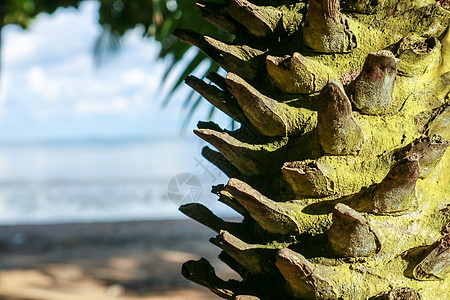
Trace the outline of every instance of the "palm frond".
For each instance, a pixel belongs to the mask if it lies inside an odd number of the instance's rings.
[[[95,43],[93,50],[93,55],[96,66],[100,66],[105,59],[108,55],[116,53],[120,49],[122,42],[122,37],[117,31],[112,31],[110,25],[104,25],[102,32],[98,37]]]

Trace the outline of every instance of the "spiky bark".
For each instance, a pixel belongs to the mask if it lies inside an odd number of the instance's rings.
[[[450,110],[448,101],[450,89],[450,14],[448,1],[393,1],[347,0],[344,5],[337,0],[310,0],[306,2],[290,0],[271,1],[225,0],[222,4],[200,1],[199,6],[204,16],[213,23],[235,34],[235,43],[226,43],[185,30],[175,31],[176,36],[200,48],[228,72],[226,79],[212,73],[210,84],[191,76],[186,82],[213,104],[241,124],[240,130],[230,132],[210,123],[200,123],[195,133],[215,147],[219,152],[205,148],[203,155],[230,177],[228,184],[213,189],[221,201],[243,215],[242,223],[227,223],[200,204],[184,205],[181,211],[216,231],[219,235],[210,241],[222,249],[221,259],[243,277],[241,281],[219,279],[207,260],[189,261],[183,267],[183,274],[188,278],[207,287],[220,296],[230,299],[450,299],[450,152],[446,151],[450,137]]]

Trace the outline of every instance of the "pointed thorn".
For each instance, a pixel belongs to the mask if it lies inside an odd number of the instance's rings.
[[[227,91],[227,86],[225,80],[225,78],[215,72],[209,72],[208,74],[207,72],[206,78],[216,85],[221,89],[225,91],[226,89]]]
[[[318,105],[318,135],[323,151],[329,154],[338,155],[357,154],[361,148],[364,141],[364,136],[360,127],[357,123],[352,114],[352,109],[351,104],[347,96],[341,83],[335,80],[330,80],[321,93]]]
[[[236,73],[249,80],[253,80],[259,74],[260,64],[258,57],[262,56],[266,51],[259,50],[245,45],[244,46],[229,44],[223,42],[208,36],[204,36],[205,42],[214,49],[216,53],[216,57],[210,56],[227,71]]]
[[[235,100],[228,94],[223,91],[212,85],[208,84],[202,80],[194,76],[190,75],[185,80],[185,82],[207,100],[214,106],[222,111],[236,121],[241,122],[246,120],[245,116]]]
[[[404,37],[401,41],[396,44],[394,52],[396,57],[400,60],[398,68],[398,74],[410,77],[421,76],[432,70],[437,70],[441,63],[441,51],[442,45],[438,39],[434,37],[430,38],[426,38],[414,35],[408,37]]]
[[[230,33],[234,33],[238,31],[238,27],[236,23],[227,13],[224,5],[212,2],[206,1],[202,1],[196,4],[203,18],[210,22],[212,24],[219,28],[223,29],[225,31]]]
[[[293,134],[310,130],[316,125],[316,114],[315,112],[305,108],[292,107],[284,103],[280,103],[276,100],[268,97],[264,95],[238,75],[230,72],[226,77],[226,81],[229,90],[234,96],[250,122],[257,131],[266,136],[285,136],[288,134]]]
[[[335,254],[344,257],[363,257],[372,256],[380,250],[380,241],[366,218],[364,218],[361,214],[344,204],[340,203],[335,206],[333,210],[332,225],[328,232],[328,239]]]
[[[210,46],[205,40],[204,36],[191,30],[181,29],[180,28],[175,30],[172,34],[173,35],[181,40],[190,44],[200,49],[206,53],[211,51],[212,50]]]
[[[276,87],[285,93],[300,94],[309,94],[321,91],[330,79],[335,76],[331,69],[311,59],[307,58],[296,52],[292,56],[278,57],[268,55],[266,58],[266,64],[269,76]]]
[[[237,228],[238,224],[236,223],[229,223],[218,217],[210,210],[205,206],[199,203],[188,203],[190,204],[185,204],[179,207],[179,210],[184,214],[209,228],[218,233],[222,230],[227,230],[232,231]]]
[[[278,251],[276,262],[276,265],[287,282],[294,296],[303,299],[338,299],[337,293],[331,285],[327,281],[326,274],[320,270],[313,264],[307,260],[304,256],[289,249],[285,248]]]
[[[218,168],[226,175],[230,178],[233,177],[239,178],[243,178],[244,177],[240,171],[229,161],[219,152],[213,150],[206,146],[202,149],[202,156],[217,167]]]
[[[430,247],[431,250],[421,262],[414,268],[413,273],[414,278],[418,280],[443,280],[450,272],[450,231],[443,235],[437,242]],[[447,226],[450,228],[450,222]]]
[[[222,230],[216,238],[211,238],[210,242],[225,251],[234,259],[239,263],[253,272],[257,273],[266,272],[270,272],[274,270],[272,262],[275,255],[276,249],[265,248],[260,245],[249,244],[234,236],[228,232]]]
[[[344,53],[352,51],[357,45],[356,37],[350,28],[348,20],[344,15],[340,13],[340,0],[311,0],[309,3],[309,8],[306,16],[305,25],[303,28],[303,37],[305,46],[317,52],[326,53]]]
[[[190,30],[182,29],[176,29],[173,33],[174,36],[200,49],[212,59],[220,65],[226,70],[230,72],[234,72],[240,74],[250,80],[254,79],[257,76],[260,64],[257,58],[266,52],[246,46],[243,46],[228,44],[208,36],[199,34]]]
[[[309,197],[321,197],[333,194],[335,193],[335,183],[334,179],[336,176],[336,170],[333,168],[324,166],[316,161],[308,161],[304,162],[298,161],[293,162],[288,162],[283,165],[282,170],[282,174],[285,180],[290,186],[292,190],[296,195]]]
[[[218,256],[219,259],[229,267],[237,273],[243,278],[248,271],[248,269],[238,262],[230,255],[226,252],[222,250]]]
[[[220,192],[220,196],[219,201],[227,205],[237,212],[243,216],[244,216],[248,214],[244,207],[228,192],[224,190]]]
[[[201,138],[211,144],[231,163],[243,174],[248,176],[260,173],[262,166],[253,157],[254,151],[249,144],[243,143],[225,132],[220,132],[209,129],[198,129],[193,132]]]
[[[373,193],[373,212],[379,214],[400,213],[411,209],[412,203],[415,198],[415,186],[420,174],[419,167],[419,156],[414,153],[401,160],[395,165],[392,168],[382,182],[377,185]]]
[[[392,52],[385,50],[381,50],[381,51],[369,53],[366,59],[361,73],[356,79],[354,83],[353,95],[352,99],[355,107],[365,114],[378,115],[393,112],[394,108],[392,94],[399,64],[399,60],[394,56]]]
[[[441,136],[436,134],[432,136],[426,136],[419,138],[415,140],[407,146],[403,151],[405,151],[405,156],[415,153],[419,156],[420,176],[422,178],[426,177],[439,163],[450,143]]]
[[[279,26],[282,20],[282,12],[275,8],[270,6],[258,6],[246,0],[229,0],[227,10],[231,16],[238,22],[242,24],[249,32],[258,37],[265,37],[273,33]]]
[[[271,233],[286,234],[296,234],[300,232],[297,224],[294,219],[289,213],[296,213],[283,208],[283,203],[276,202],[264,196],[244,182],[235,178],[231,178],[227,184],[226,189],[248,212],[255,221],[260,224],[260,226]]]
[[[201,259],[197,261],[191,260],[184,263],[182,267],[182,275],[187,279],[193,282],[208,288],[213,292],[223,298],[228,299],[234,299],[234,287],[229,283],[224,281],[217,276],[214,269],[211,265],[205,258],[201,258]]]
[[[266,136],[285,136],[287,133],[287,125],[279,111],[279,106],[281,106],[278,102],[260,93],[254,88],[236,74],[229,73],[226,78],[226,82],[232,94],[234,95],[245,114],[255,128],[262,134]]]
[[[197,124],[197,128],[202,129],[208,129],[220,132],[224,132],[224,130],[217,124],[211,121],[206,122],[204,121],[199,121]]]

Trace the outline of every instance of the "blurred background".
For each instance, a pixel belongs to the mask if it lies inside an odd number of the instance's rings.
[[[202,289],[190,284],[181,278],[180,269],[183,261],[205,256],[214,262],[218,251],[206,241],[214,234],[184,217],[177,209],[180,204],[191,202],[205,203],[220,215],[233,218],[233,212],[217,202],[217,197],[210,193],[211,185],[226,183],[227,178],[199,154],[205,144],[191,133],[197,121],[212,118],[223,127],[233,127],[230,120],[184,86],[183,80],[190,73],[203,78],[207,72],[221,70],[200,52],[181,43],[170,35],[174,28],[183,27],[227,39],[231,38],[204,22],[195,8],[195,1],[155,0],[128,1],[124,0],[79,1],[7,0],[0,3],[1,52],[0,113],[0,299],[216,299]],[[228,274],[220,263],[218,273]]]

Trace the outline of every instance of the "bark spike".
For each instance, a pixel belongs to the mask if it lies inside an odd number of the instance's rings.
[[[236,289],[232,285],[224,281],[217,276],[214,269],[211,265],[205,258],[200,258],[202,259],[196,261],[192,260],[185,262],[182,267],[182,275],[187,279],[193,282],[208,288],[214,293],[223,298],[228,299],[234,299],[234,294],[233,289]]]
[[[202,121],[200,121],[197,123],[197,127],[200,129],[208,129],[220,132],[224,132],[224,130],[217,124],[211,121],[206,122]]]
[[[315,161],[297,161],[295,162],[288,162],[283,165],[282,170],[282,174],[284,179],[290,186],[294,194],[301,196],[321,197],[333,194],[335,191],[335,183],[334,179],[336,176],[336,170],[333,168],[329,168]]]
[[[380,250],[380,242],[367,219],[359,213],[345,204],[339,203],[334,207],[332,220],[333,222],[328,232],[328,239],[335,254],[344,257],[363,257],[372,256]]]
[[[220,192],[220,196],[219,201],[227,205],[237,212],[243,216],[248,215],[248,214],[245,208],[228,192],[224,190]]]
[[[188,76],[185,80],[185,82],[213,105],[229,116],[236,121],[241,122],[245,122],[246,118],[242,111],[234,99],[223,91],[212,85],[208,84],[202,80],[194,76]]]
[[[218,168],[225,174],[229,177],[234,177],[239,178],[243,177],[242,173],[229,161],[219,152],[213,150],[206,146],[202,148],[202,156]]]
[[[211,238],[210,242],[227,252],[229,255],[239,263],[253,272],[258,273],[271,271],[274,267],[270,263],[271,257],[275,255],[275,249],[264,248],[263,246],[259,245],[248,244],[235,236],[226,231],[221,231],[216,238]]]
[[[226,78],[226,82],[231,92],[235,97],[247,117],[256,129],[262,134],[266,136],[285,136],[288,131],[287,125],[283,117],[282,113],[278,107],[279,105],[277,101],[263,95],[237,75],[232,73],[229,73]]]
[[[266,58],[266,64],[269,75],[273,83],[277,88],[286,93],[299,94],[309,94],[321,91],[330,79],[334,77],[333,71],[329,68],[316,61],[303,56],[300,53],[296,52],[292,56],[278,57],[268,55]]]
[[[281,11],[273,7],[267,6],[264,7],[256,5],[246,0],[228,0],[227,11],[235,20],[245,26],[250,33],[258,37],[265,37],[273,33],[281,23],[282,15]]]
[[[283,209],[282,203],[278,203],[264,196],[256,190],[244,182],[235,178],[231,178],[227,184],[226,189],[248,212],[256,222],[260,224],[260,226],[269,232],[283,234],[295,234],[300,232],[297,224],[293,218],[289,215],[287,211]]]
[[[190,30],[182,29],[176,29],[172,34],[176,37],[187,43],[200,49],[212,58],[217,57],[217,53],[213,53],[213,48],[207,43],[204,36],[203,35]]]
[[[316,266],[310,262],[302,255],[293,251],[293,250],[285,248],[278,251],[276,262],[276,265],[287,282],[289,287],[292,291],[293,295],[301,299],[311,300],[320,299],[338,299],[337,293],[327,280],[326,276],[323,272],[318,270]]]
[[[418,280],[443,280],[450,272],[450,232],[448,232],[431,246],[429,252],[421,262],[414,268],[413,273],[414,278]],[[447,225],[450,230],[450,223]]]
[[[400,213],[411,209],[413,201],[415,198],[415,186],[420,174],[419,161],[419,156],[414,153],[401,160],[395,165],[392,168],[383,180],[375,188],[373,195],[373,212],[379,214]]]
[[[256,59],[265,52],[248,46],[231,45],[215,39],[206,35],[202,35],[186,29],[178,29],[173,32],[174,36],[200,49],[226,70],[232,72],[239,74],[245,78],[251,80],[257,76],[261,64]]]
[[[227,222],[222,219],[218,217],[210,210],[205,206],[199,203],[188,203],[190,204],[185,204],[179,207],[179,210],[184,214],[209,228],[218,233],[222,230],[232,231],[237,228],[238,224],[234,223]]]
[[[234,258],[225,251],[222,250],[218,256],[219,259],[243,278],[248,271],[249,270],[234,259]]]
[[[220,151],[220,153],[240,171],[243,175],[249,175],[258,174],[261,167],[256,162],[252,154],[253,150],[249,145],[238,140],[225,132],[220,132],[209,129],[198,129],[193,132],[201,138],[211,144]]]
[[[335,80],[330,80],[321,93],[318,106],[318,135],[323,151],[329,154],[340,155],[354,154],[358,153],[362,146],[364,141],[364,137],[361,129],[352,114],[352,110],[350,101],[347,96],[341,83]]]
[[[311,123],[311,118],[315,113],[307,109],[290,107],[286,104],[277,101],[264,95],[239,76],[229,72],[226,79],[230,92],[234,95],[250,122],[255,128],[259,132],[263,135],[268,136],[284,136],[299,132],[308,126],[308,122]]]
[[[215,72],[209,72],[208,74],[207,72],[206,78],[216,85],[222,90],[224,91],[227,90],[227,86],[225,80],[225,78]]]
[[[225,6],[217,3],[206,1],[201,1],[196,4],[203,18],[205,19],[215,26],[224,30],[230,33],[234,33],[238,31],[238,27],[235,21],[227,14]]]
[[[255,79],[260,70],[260,61],[256,59],[265,53],[265,51],[260,50],[247,46],[231,45],[215,39],[206,35],[204,40],[218,52],[219,56],[216,62],[229,72],[233,72],[238,74],[244,78],[251,80]]]
[[[348,20],[345,16],[340,13],[340,0],[311,0],[309,3],[309,8],[306,16],[305,25],[303,28],[303,37],[305,46],[315,51],[323,53],[344,53],[352,51],[357,45],[356,37],[351,30]]]
[[[430,71],[436,70],[439,68],[441,60],[441,52],[442,46],[439,40],[434,37],[430,38],[426,38],[415,35],[403,38],[397,45],[394,52],[396,57],[400,60],[398,68],[398,74],[410,77],[421,76]]]
[[[438,164],[445,153],[450,143],[441,136],[436,134],[432,136],[424,136],[415,140],[405,147],[404,149],[400,150],[402,156],[407,156],[415,153],[419,156],[420,176],[421,178],[425,178]]]
[[[352,98],[354,104],[356,108],[365,114],[376,115],[391,113],[396,108],[393,102],[392,94],[399,64],[399,60],[394,56],[392,52],[386,50],[382,50],[377,52],[372,52],[367,56],[361,73],[356,79],[354,83],[354,88]]]

